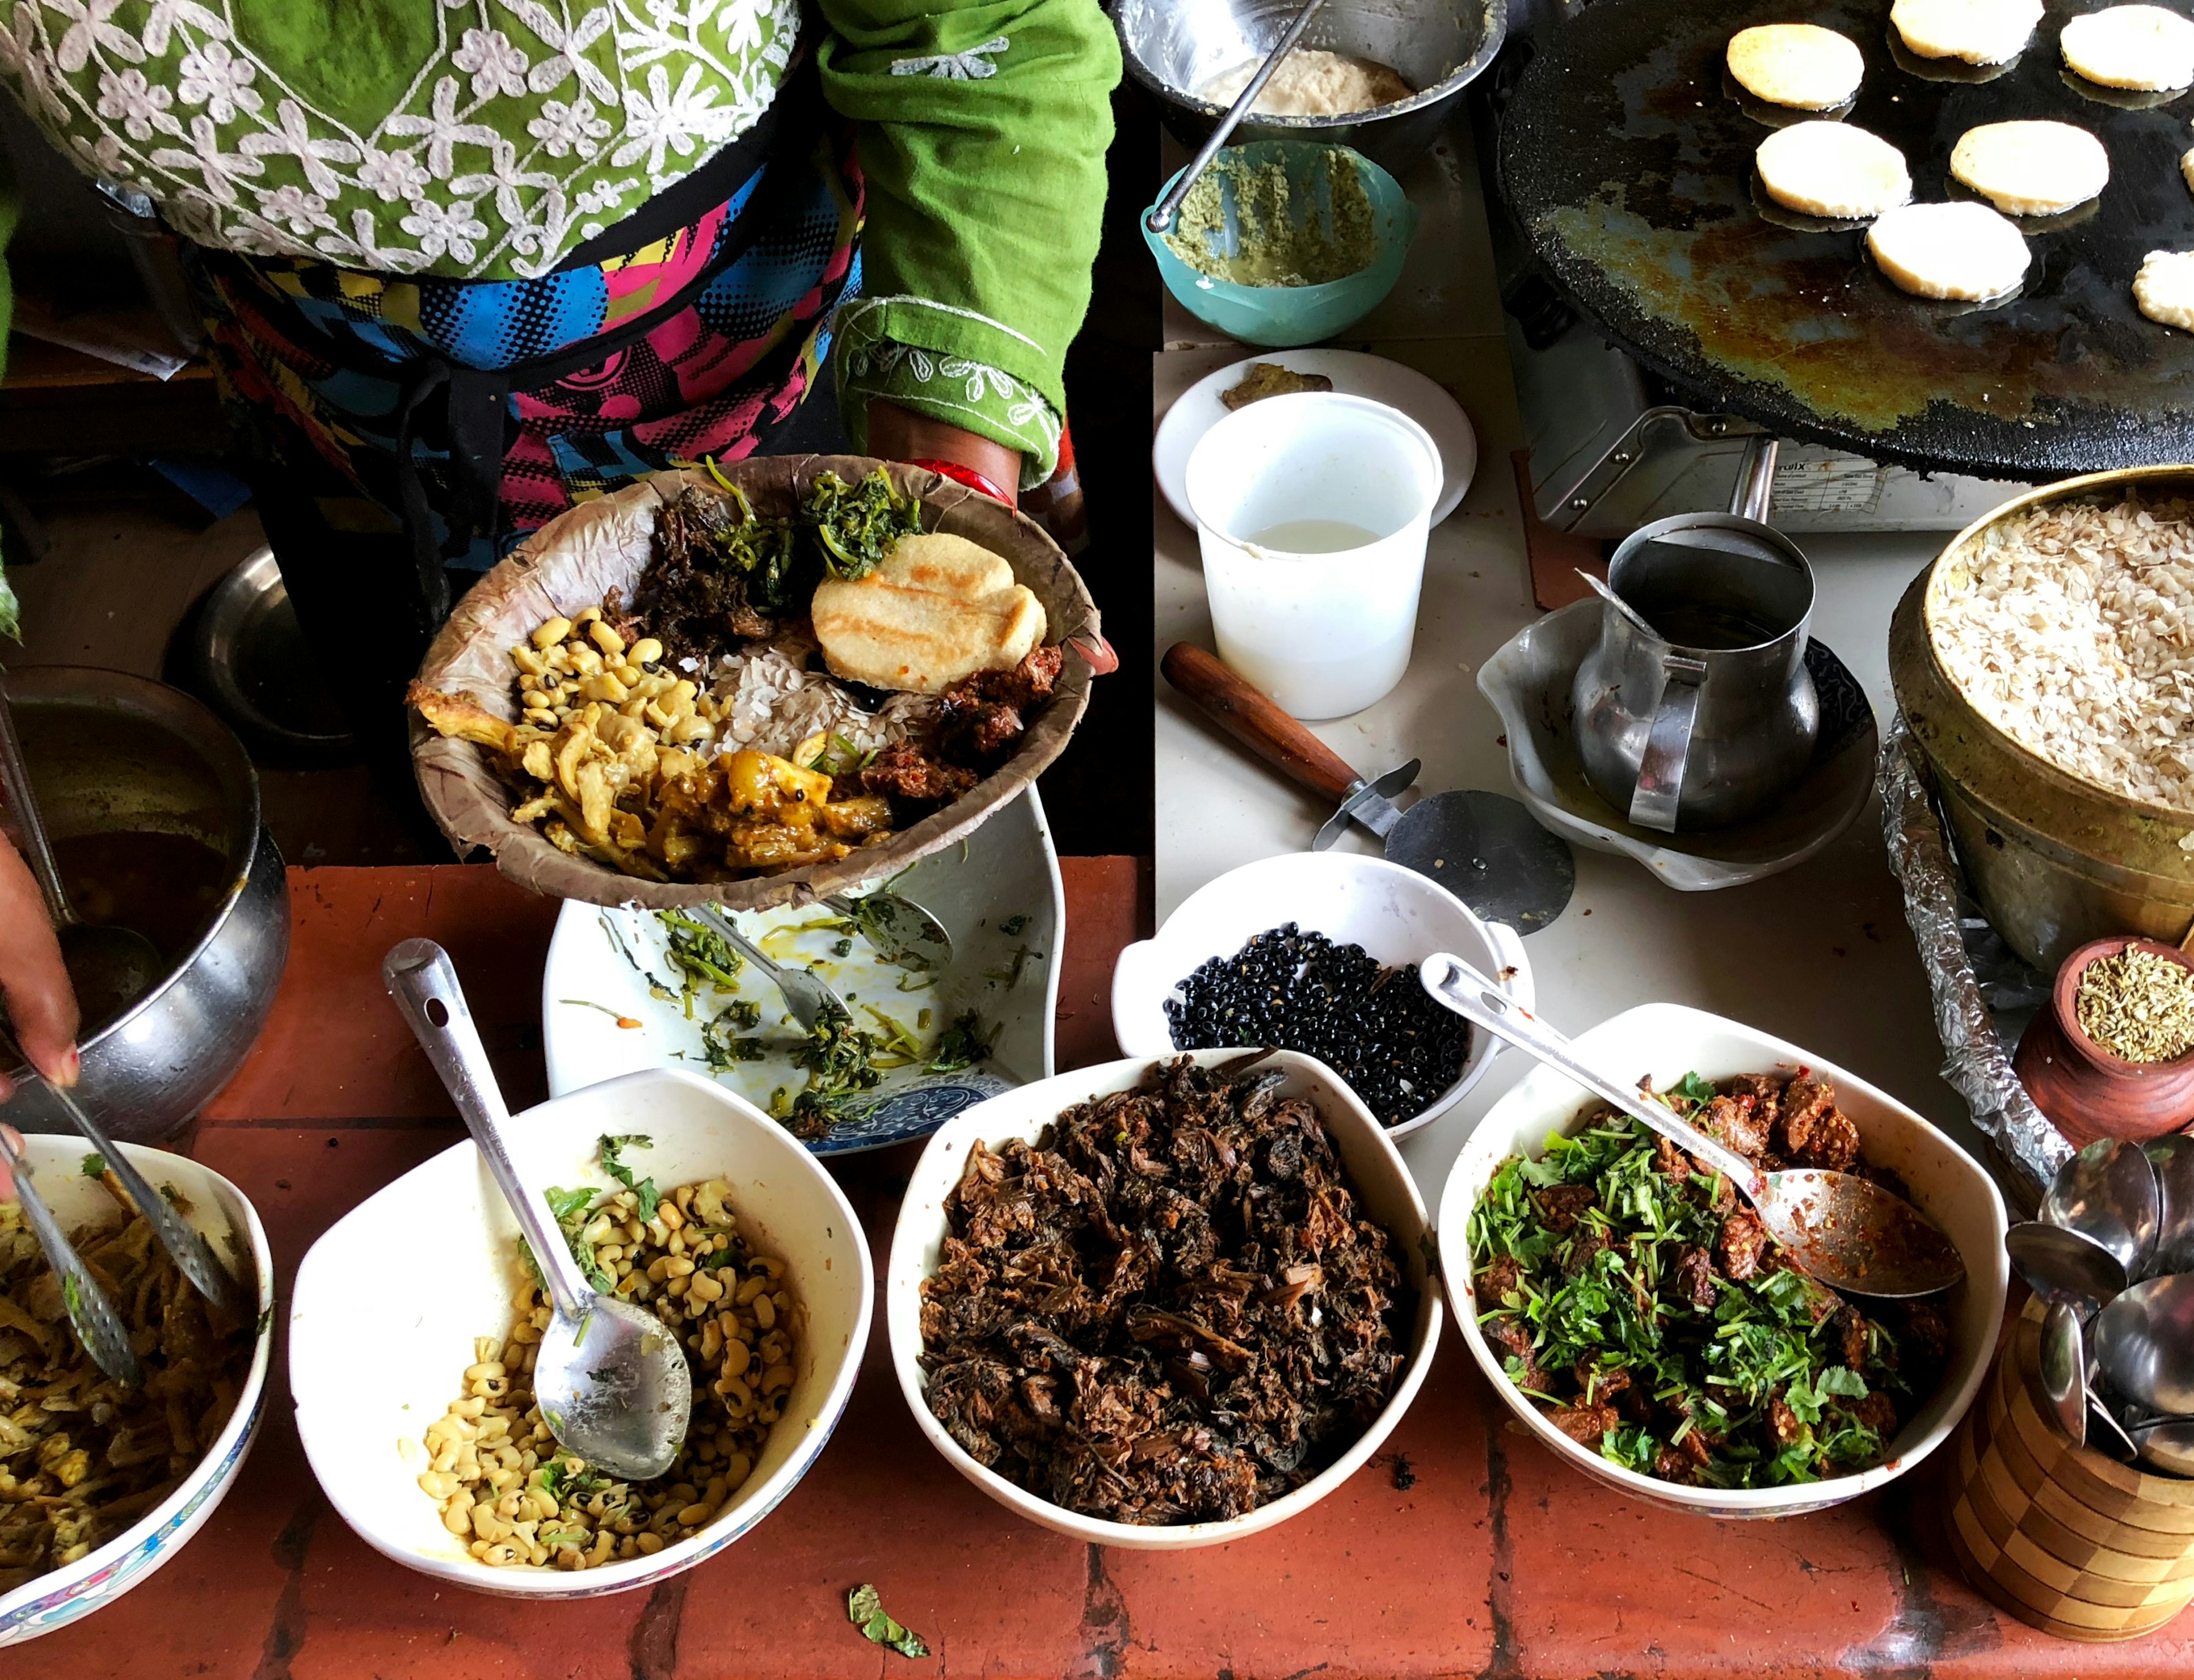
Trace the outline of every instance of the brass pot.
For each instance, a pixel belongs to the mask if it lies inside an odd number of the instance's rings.
[[[2194,928],[2194,854],[2180,843],[2194,831],[2194,813],[2145,803],[2110,791],[2048,762],[1984,718],[1956,687],[1937,657],[1932,630],[1949,584],[1961,576],[1998,527],[2037,507],[2076,499],[2111,504],[2135,488],[2155,497],[2194,496],[2194,465],[2134,468],[2070,479],[2014,498],[1959,533],[1904,595],[1892,621],[1888,659],[1894,692],[1981,907],[1994,928],[2020,956],[2042,973],[2053,973],[2072,950],[2094,939],[2133,934],[2180,945]]]

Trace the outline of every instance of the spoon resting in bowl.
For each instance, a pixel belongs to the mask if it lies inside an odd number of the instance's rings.
[[[430,941],[414,939],[399,944],[383,962],[384,981],[441,1078],[525,1237],[551,1303],[552,1321],[543,1334],[532,1378],[536,1400],[556,1441],[576,1457],[633,1482],[656,1477],[671,1467],[686,1435],[692,1405],[692,1372],[676,1335],[655,1313],[589,1288],[543,1198],[526,1183],[506,1146],[503,1132],[510,1119],[447,953]]]
[[[1566,1038],[1519,1005],[1460,958],[1436,952],[1420,964],[1420,980],[1433,999],[1562,1073],[1686,1151],[1730,1181],[1793,1264],[1821,1283],[1852,1295],[1880,1298],[1911,1298],[1949,1289],[1965,1277],[1965,1265],[1950,1240],[1911,1205],[1881,1186],[1850,1173],[1807,1168],[1769,1172],[1679,1117],[1674,1111],[1591,1066]]]

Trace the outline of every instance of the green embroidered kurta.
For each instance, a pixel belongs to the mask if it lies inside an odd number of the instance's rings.
[[[48,135],[91,173],[143,188],[189,239],[244,253],[318,256],[347,268],[463,279],[531,278],[696,168],[752,125],[773,97],[800,27],[795,0],[0,0],[0,72]],[[824,0],[823,84],[831,106],[856,122],[868,193],[863,300],[843,314],[841,388],[850,433],[861,444],[868,399],[884,395],[1023,451],[1036,478],[1056,455],[1065,352],[1086,308],[1102,202],[1118,47],[1096,0]]]

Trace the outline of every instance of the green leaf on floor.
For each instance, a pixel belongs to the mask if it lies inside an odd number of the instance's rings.
[[[865,1583],[848,1591],[847,1602],[849,1620],[871,1642],[891,1648],[908,1658],[928,1657],[929,1648],[921,1637],[890,1617],[882,1608],[876,1587]]]

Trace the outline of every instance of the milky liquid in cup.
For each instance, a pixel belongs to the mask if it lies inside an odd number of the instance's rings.
[[[1248,538],[1245,543],[1255,549],[1294,555],[1340,553],[1367,546],[1380,540],[1380,533],[1358,525],[1337,520],[1311,518],[1284,521],[1267,526]]]

